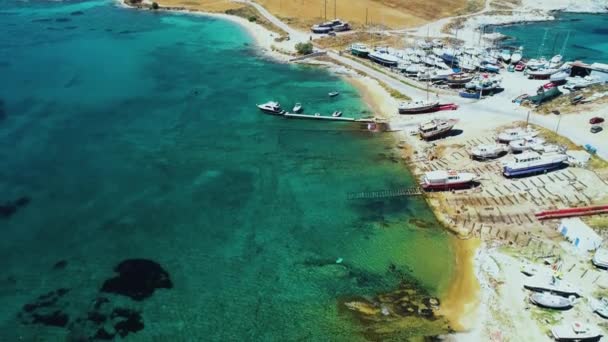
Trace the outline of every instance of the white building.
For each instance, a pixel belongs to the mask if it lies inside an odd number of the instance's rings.
[[[558,231],[579,250],[584,251],[592,251],[598,248],[602,242],[602,238],[591,228],[578,218],[566,218],[568,219],[563,219],[558,227]]]

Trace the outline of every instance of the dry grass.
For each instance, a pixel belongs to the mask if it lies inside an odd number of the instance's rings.
[[[238,16],[246,19],[250,21],[258,24],[273,32],[277,33],[283,36],[287,36],[287,33],[273,24],[260,14],[259,11],[252,6],[246,5],[235,9],[229,9],[224,12],[227,14]]]
[[[370,46],[391,46],[395,47],[404,46],[404,41],[403,36],[388,35],[379,33],[361,32],[354,32],[354,33],[332,37],[330,36],[315,40],[315,44],[321,48],[343,50],[348,48],[352,43],[364,43]]]
[[[579,94],[587,98],[591,96],[595,93],[599,93],[608,92],[608,85],[595,85],[567,95],[563,95],[545,103],[536,108],[536,112],[540,114],[549,114],[556,110],[563,114],[579,113],[583,111],[592,109],[599,105],[603,105],[608,103],[608,96],[601,98],[589,103],[574,105],[571,104],[571,99]]]
[[[437,0],[431,1],[421,0],[305,0],[256,0],[274,14],[300,28],[309,28],[311,24],[336,17],[346,20],[356,27],[383,25],[390,28],[400,28],[413,27],[440,18],[456,15],[467,11],[470,5],[476,8],[476,4],[483,0]]]

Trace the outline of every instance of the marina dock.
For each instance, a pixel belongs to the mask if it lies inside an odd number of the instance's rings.
[[[312,120],[339,121],[343,122],[366,123],[378,123],[378,120],[374,118],[366,118],[358,119],[351,117],[341,117],[343,116],[338,117],[323,115],[314,115],[306,114],[288,113],[281,114],[286,118],[305,119]]]

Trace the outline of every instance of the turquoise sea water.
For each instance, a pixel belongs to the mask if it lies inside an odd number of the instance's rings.
[[[31,200],[0,220],[0,258],[4,267],[0,280],[0,340],[53,341],[88,334],[85,322],[96,298],[108,297],[111,304],[140,311],[145,329],[127,336],[128,340],[154,341],[361,340],[366,327],[340,308],[340,297],[370,296],[397,288],[401,281],[415,282],[434,296],[445,290],[452,273],[450,238],[435,221],[423,200],[415,198],[358,201],[346,200],[349,192],[408,186],[413,184],[390,135],[377,135],[339,124],[286,120],[261,114],[253,105],[273,98],[288,105],[301,101],[309,112],[331,113],[335,108],[356,116],[370,114],[354,89],[338,78],[317,68],[277,64],[258,55],[244,30],[228,22],[207,18],[119,9],[109,1],[26,2],[6,0],[0,14],[0,204],[25,196]],[[144,302],[98,292],[117,264],[132,257],[155,260],[171,275],[172,289],[159,289]],[[71,289],[59,301],[39,311],[60,310],[70,317],[65,328],[23,323],[23,315],[34,317],[23,305],[57,288]],[[414,217],[431,223],[421,228],[408,222]],[[342,95],[330,100],[326,93],[338,89]]]
[[[528,58],[537,58],[542,55],[549,59],[563,50],[563,54],[566,60],[580,60],[590,63],[595,62],[608,63],[608,14],[561,13],[556,15],[557,20],[553,21],[513,25],[498,27],[497,31],[513,38],[503,41],[504,45],[524,47],[524,55]]]

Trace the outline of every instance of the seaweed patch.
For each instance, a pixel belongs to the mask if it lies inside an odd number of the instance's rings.
[[[157,263],[153,261],[145,259],[129,259],[122,262],[113,269],[120,274],[105,281],[101,289],[102,292],[108,292],[127,296],[137,301],[140,301],[149,297],[153,294],[156,289],[163,288],[169,289],[173,287],[169,274]]]

